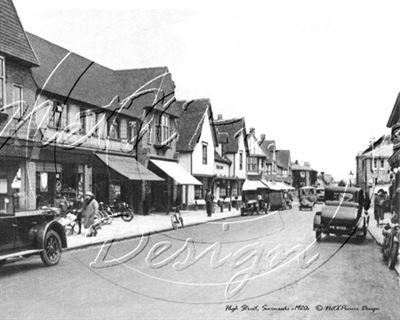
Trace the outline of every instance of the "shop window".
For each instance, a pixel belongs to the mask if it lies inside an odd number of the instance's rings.
[[[226,197],[227,195],[226,185],[222,183],[220,183],[220,187],[219,194],[220,198]]]
[[[208,161],[208,157],[207,153],[208,151],[208,147],[207,143],[203,142],[202,145],[202,164],[205,164],[206,165]]]
[[[195,198],[196,200],[203,199],[204,197],[203,186],[196,185],[195,188]]]
[[[1,55],[0,58],[0,107],[3,107],[5,104],[5,61],[3,57]]]
[[[23,94],[23,87],[19,85],[13,84],[13,88],[12,86],[13,92],[13,113],[14,117],[19,118],[23,116],[25,109],[24,111]]]
[[[240,151],[239,156],[239,170],[243,170],[243,151]]]

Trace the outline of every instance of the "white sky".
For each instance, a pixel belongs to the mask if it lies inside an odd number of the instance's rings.
[[[225,118],[245,116],[247,127],[256,127],[256,134],[265,133],[268,139],[276,139],[278,149],[291,149],[292,160],[309,161],[314,169],[333,174],[336,179],[347,177],[350,170],[354,170],[356,153],[367,146],[369,140],[388,132],[386,125],[400,87],[400,1],[355,1],[289,0],[269,1],[204,1],[125,1],[121,0],[105,1],[13,0],[21,20],[26,30],[111,68],[120,69],[168,65],[176,85],[176,95],[178,99],[210,97],[215,115],[221,113]]]

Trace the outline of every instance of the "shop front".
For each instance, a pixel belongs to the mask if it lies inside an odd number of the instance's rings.
[[[202,183],[195,178],[176,162],[172,161],[157,159],[150,159],[148,168],[153,172],[165,180],[161,182],[157,181],[147,185],[145,197],[149,211],[168,212],[172,207],[188,203],[188,194],[189,186],[202,186]]]
[[[144,190],[148,184],[156,181],[160,183],[164,182],[163,178],[150,171],[142,165],[132,156],[126,156],[102,153],[96,153],[93,157],[93,191],[99,201],[111,204],[115,201],[122,201],[126,202],[134,209],[135,213],[142,213],[146,205],[144,203]]]

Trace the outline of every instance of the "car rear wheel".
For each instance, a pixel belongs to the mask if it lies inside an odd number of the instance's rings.
[[[48,266],[52,266],[58,264],[61,258],[61,241],[60,237],[57,232],[53,231],[55,230],[51,230],[46,233],[46,234],[44,242],[43,250],[41,253],[41,258],[44,264]]]

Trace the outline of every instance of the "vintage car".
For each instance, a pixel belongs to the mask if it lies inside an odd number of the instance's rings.
[[[312,210],[317,200],[316,188],[314,187],[304,186],[306,187],[303,187],[299,188],[299,207],[301,211],[305,208],[310,209]]]
[[[291,209],[292,207],[292,202],[290,198],[289,194],[287,190],[273,190],[275,191],[270,191],[269,196],[269,202],[270,210],[284,210]]]
[[[268,204],[265,198],[267,189],[267,187],[260,181],[245,180],[245,181],[242,187],[242,197],[241,216],[246,215],[259,214],[262,212],[267,213],[268,209]]]
[[[325,188],[323,187],[317,187],[316,191],[317,195],[317,202],[324,202],[325,196]]]
[[[48,266],[56,265],[60,261],[62,249],[67,247],[67,241],[64,229],[61,224],[54,220],[54,213],[48,211],[40,214],[17,216],[4,214],[0,216],[0,265],[30,256],[39,254],[44,264]]]
[[[355,235],[365,239],[367,233],[368,219],[367,211],[369,207],[369,201],[364,198],[364,194],[362,189],[353,187],[327,187],[325,190],[325,203],[320,211],[315,213],[313,229],[315,232],[316,240],[320,242],[322,234],[349,235]]]

